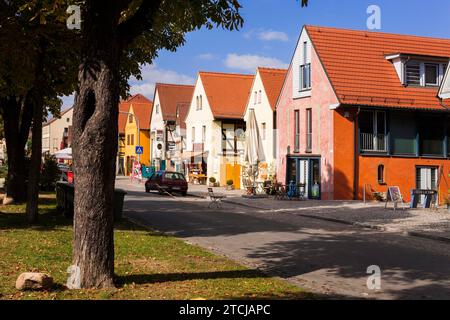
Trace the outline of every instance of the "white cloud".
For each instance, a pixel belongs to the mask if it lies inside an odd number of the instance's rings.
[[[263,31],[258,34],[258,38],[263,41],[280,41],[285,42],[289,41],[289,38],[287,34],[283,32],[271,30],[266,30],[268,31]]]
[[[289,65],[276,58],[267,57],[256,55],[239,55],[234,53],[232,54],[228,54],[226,61],[225,59],[225,64],[228,68],[235,69],[243,70],[247,71],[254,72],[257,67],[261,67],[280,68],[287,69]]]
[[[205,54],[201,54],[197,56],[198,58],[202,60],[206,60],[208,61],[213,60],[217,58],[216,55],[209,53],[203,53]]]
[[[153,96],[156,82],[162,83],[181,84],[194,84],[195,80],[194,78],[187,75],[181,74],[171,70],[161,69],[154,65],[148,65],[143,67],[142,74],[143,81],[137,81],[136,79],[132,79],[130,82],[131,87],[130,92],[133,95],[139,93],[151,99],[153,98]]]

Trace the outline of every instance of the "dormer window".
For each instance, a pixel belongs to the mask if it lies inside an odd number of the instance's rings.
[[[425,85],[428,86],[438,86],[439,84],[439,65],[437,64],[425,64]]]

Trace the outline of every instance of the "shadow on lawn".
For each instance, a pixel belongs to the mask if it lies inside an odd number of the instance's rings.
[[[138,274],[122,276],[117,276],[116,281],[118,286],[121,287],[127,284],[150,284],[170,282],[178,282],[194,280],[202,280],[225,279],[236,279],[245,278],[249,279],[254,278],[268,278],[270,277],[255,270],[234,270],[232,271],[201,272],[199,273],[179,273],[157,274]]]

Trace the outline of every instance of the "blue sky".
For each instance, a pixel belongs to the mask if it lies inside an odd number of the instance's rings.
[[[450,38],[450,1],[444,0],[310,0],[310,5],[303,9],[296,0],[242,0],[242,12],[245,22],[244,26],[240,31],[208,30],[200,30],[187,35],[186,44],[175,53],[162,51],[152,65],[143,66],[143,81],[130,80],[132,87],[132,93],[141,93],[152,99],[155,82],[193,84],[199,70],[206,71],[253,73],[256,66],[288,67],[298,36],[303,25],[307,24],[364,30],[367,30],[366,22],[369,15],[365,12],[370,5],[378,5],[381,9],[381,32],[387,32],[446,38]],[[73,98],[65,98],[64,106],[71,106]]]

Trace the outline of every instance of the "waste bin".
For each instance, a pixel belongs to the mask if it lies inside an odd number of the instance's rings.
[[[73,219],[74,211],[74,185],[66,182],[58,182],[56,188],[57,204],[57,208],[59,212],[63,213],[65,217],[69,219]],[[121,221],[123,214],[123,210],[124,198],[127,192],[121,189],[115,189],[114,198],[114,221]]]
[[[127,193],[127,192],[121,189],[115,189],[114,198],[114,221],[119,221],[121,220],[123,216],[123,212],[124,198]]]

